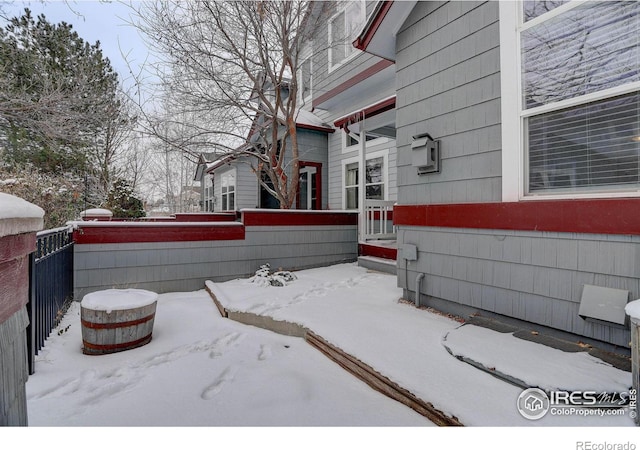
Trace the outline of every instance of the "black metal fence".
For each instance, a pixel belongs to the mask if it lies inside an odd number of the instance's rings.
[[[36,251],[30,255],[30,297],[27,309],[30,319],[30,323],[27,329],[27,338],[29,349],[29,373],[34,374],[34,359],[52,330],[57,326],[73,300],[73,240],[70,228],[58,228],[37,233]]]

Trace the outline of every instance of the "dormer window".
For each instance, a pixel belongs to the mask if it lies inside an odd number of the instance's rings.
[[[341,3],[339,7],[340,11],[329,20],[329,71],[333,70],[358,52],[352,44],[360,31],[366,19],[364,1],[351,1]]]

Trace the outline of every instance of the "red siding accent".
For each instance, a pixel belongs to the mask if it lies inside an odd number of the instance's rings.
[[[80,224],[78,229],[73,232],[74,241],[78,244],[89,244],[161,242],[200,241],[223,240],[243,240],[245,235],[243,224],[225,226],[205,225],[182,226],[170,225],[152,225],[148,226],[140,225],[135,226],[124,224],[117,226],[90,226],[84,227]]]
[[[326,225],[357,225],[358,221],[357,213],[349,213],[339,212],[333,213],[324,211],[320,212],[290,210],[286,211],[278,210],[266,210],[262,211],[242,211],[242,222],[247,226],[303,226]]]
[[[380,258],[396,260],[397,258],[397,248],[379,246],[363,243],[359,243],[359,256],[371,256]]]
[[[394,224],[408,226],[440,227],[563,232],[583,233],[640,235],[640,199],[586,199],[584,200],[557,200],[490,203],[431,205],[395,205],[394,210]]]
[[[334,88],[314,99],[311,107],[314,108],[326,101],[334,97],[381,71],[394,64],[394,62],[385,60],[382,60],[377,63],[357,74]]]

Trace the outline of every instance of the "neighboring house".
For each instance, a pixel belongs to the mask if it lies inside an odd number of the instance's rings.
[[[355,45],[372,56],[356,55],[352,61],[360,61],[355,72],[343,73],[340,65],[325,75],[322,93],[313,99],[318,110],[337,111],[321,118],[347,117],[395,93],[395,124],[397,151],[397,204],[393,213],[398,235],[398,282],[409,299],[453,313],[507,316],[531,323],[532,330],[547,327],[628,348],[631,336],[624,312],[626,302],[640,297],[640,56],[638,34],[640,27],[640,2],[550,2],[546,1],[432,2],[378,2]],[[336,102],[341,93],[383,77],[390,70],[394,92],[377,87],[370,90],[384,94],[351,96],[351,106]],[[346,154],[332,136],[330,161],[338,174]],[[333,80],[334,72],[343,80],[363,80],[348,87]],[[330,193],[333,204],[339,203],[340,192]],[[422,170],[433,162],[439,171]]]
[[[275,209],[279,208],[279,203],[258,181],[256,170],[258,159],[250,153],[260,151],[259,145],[245,144],[232,155],[224,156],[211,164],[203,171],[212,182],[213,204],[213,211],[237,211],[248,208],[258,208]],[[297,139],[299,151],[300,177],[297,200],[294,206],[297,209],[328,209],[327,198],[328,173],[327,144],[327,135],[333,133],[334,129],[323,124],[321,120],[308,111],[300,110],[296,121]],[[251,135],[247,141],[252,142]]]
[[[219,155],[215,153],[205,153],[200,153],[198,160],[194,177],[194,181],[200,181],[200,197],[199,202],[200,210],[204,212],[214,212],[214,196],[212,178],[205,173],[209,167],[218,159]]]

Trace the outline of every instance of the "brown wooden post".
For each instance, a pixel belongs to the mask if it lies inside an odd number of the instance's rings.
[[[29,322],[26,306],[29,298],[29,254],[35,250],[36,232],[42,229],[44,211],[40,208],[14,196],[0,193],[0,426],[26,426],[28,419],[25,386],[28,376],[26,328]]]

